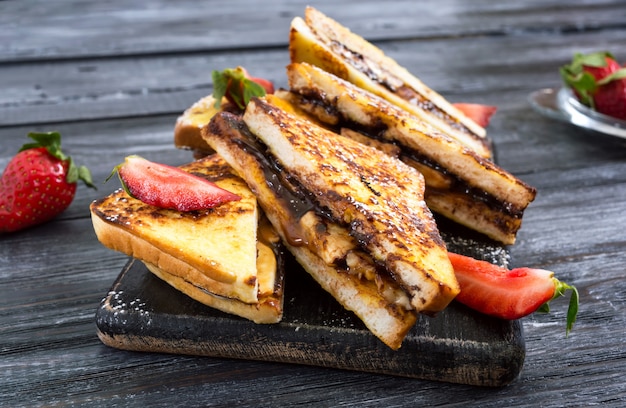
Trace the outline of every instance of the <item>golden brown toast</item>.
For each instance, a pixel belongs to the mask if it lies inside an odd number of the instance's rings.
[[[272,164],[264,154],[263,147],[239,117],[226,113],[222,113],[215,116],[203,133],[206,140],[246,181],[257,196],[259,203],[290,251],[309,274],[345,308],[354,312],[377,337],[391,348],[396,349],[400,346],[406,334],[415,323],[418,314],[410,305],[408,295],[389,275],[380,273],[374,262],[359,249],[356,241],[348,232],[347,228],[315,213],[315,204],[282,177],[287,175]]]
[[[212,95],[208,95],[197,101],[183,112],[176,120],[174,131],[174,144],[177,148],[190,150],[195,152],[198,157],[202,157],[212,153],[212,150],[201,137],[201,130],[217,112],[221,111],[221,108],[215,108],[216,99]],[[226,99],[223,99],[222,103],[226,103]]]
[[[291,24],[289,47],[291,61],[310,63],[375,94],[408,111],[473,150],[482,157],[492,157],[485,130],[452,105],[442,96],[430,88],[394,60],[386,55],[377,47],[332,19],[312,7],[306,7],[305,18],[295,17]]]
[[[326,120],[330,111],[336,116],[330,121],[334,126],[353,129],[352,133],[360,132],[360,138],[378,139],[372,142],[395,147],[394,154],[421,172],[426,179],[426,201],[431,209],[457,222],[507,244],[512,244],[521,225],[523,212],[537,194],[534,189],[508,172],[400,108],[377,96],[310,64],[294,63],[287,66],[287,75],[291,90],[301,96],[304,101],[301,105],[305,110],[308,106],[325,107],[326,112],[322,120]]]
[[[219,108],[215,108],[215,99],[212,95],[208,95],[195,102],[193,105],[188,108],[177,118],[174,130],[174,144],[176,148],[193,151],[195,158],[200,158],[214,153],[213,149],[206,143],[201,134],[202,128],[206,126],[214,115],[222,111],[226,111],[238,115],[243,114],[235,106],[231,104],[224,97]],[[325,125],[318,120],[316,116],[301,108],[290,92],[278,89],[274,94],[266,94],[266,98],[283,109],[295,115],[305,117],[309,120],[321,126]]]
[[[166,271],[152,264],[144,262],[148,270],[175,288],[197,301],[226,313],[233,314],[260,324],[278,323],[282,320],[284,297],[284,267],[279,242],[279,237],[264,216],[260,219],[257,246],[258,296],[258,303],[245,303],[236,299],[219,296],[209,292],[206,288],[200,286],[192,281]]]
[[[287,113],[259,98],[251,101],[248,105],[243,118],[250,131],[260,139],[284,169],[307,191],[314,195],[318,204],[328,210],[334,219],[350,228],[350,233],[368,252],[376,262],[382,264],[409,294],[411,305],[419,312],[435,312],[443,310],[459,291],[454,272],[448,260],[447,252],[431,213],[423,199],[424,189],[424,177],[412,167],[373,148],[340,136]]]
[[[260,251],[258,233],[260,214],[255,197],[243,180],[235,175],[225,161],[215,154],[180,167],[184,170],[212,181],[221,187],[239,195],[242,200],[229,202],[207,210],[183,212],[151,206],[129,196],[121,189],[108,196],[93,202],[90,207],[94,229],[98,238],[105,246],[144,261],[152,270],[179,289],[185,286],[209,293],[216,297],[230,299],[256,307],[262,302],[269,301],[268,295],[281,300],[279,308],[275,308],[275,318],[282,314],[282,290],[277,298],[273,287],[282,279],[275,274],[283,271],[259,271],[257,267]]]

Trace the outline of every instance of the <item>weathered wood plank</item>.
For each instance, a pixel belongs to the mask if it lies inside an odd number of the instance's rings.
[[[191,0],[172,2],[162,1],[128,3],[118,0],[100,4],[84,0],[57,2],[39,0],[26,3],[14,1],[0,2],[0,26],[4,27],[0,37],[0,61],[15,61],[85,57],[115,56],[232,49],[282,47],[287,43],[288,24],[294,16],[302,15],[305,6],[310,4],[369,39],[378,40],[444,37],[464,35],[504,35],[528,32],[573,32],[597,29],[601,27],[623,27],[626,20],[626,6],[618,0],[591,1],[587,0],[570,1],[565,5],[559,0],[494,3],[488,0],[461,2],[450,0],[420,2],[397,0],[381,5],[380,1],[289,1],[279,0],[267,1],[251,10],[247,1],[212,1],[198,2]]]
[[[139,57],[131,59],[106,59],[28,63],[0,66],[0,126],[53,123],[53,122],[179,113],[198,99],[212,92],[211,70],[244,65],[255,75],[270,79],[278,86],[286,86],[285,65],[290,61],[287,49],[273,50],[250,51],[245,53],[223,52],[199,55],[193,54]],[[565,45],[560,35],[552,36],[541,33],[521,36],[415,40],[380,44],[381,48],[430,86],[454,101],[464,101],[484,103],[500,106],[511,101],[501,97],[502,92],[518,89],[528,92],[545,87],[560,86],[558,68],[569,61],[575,52],[592,51],[599,41],[609,41],[616,44],[626,42],[626,34],[621,30],[570,35]],[[614,52],[619,56],[620,50],[617,46]]]
[[[538,188],[538,198],[527,210],[518,241],[511,249],[511,264],[549,268],[580,289],[582,305],[578,321],[569,338],[564,337],[565,301],[556,301],[549,315],[534,315],[523,320],[527,347],[525,366],[518,380],[503,389],[486,389],[298,365],[125,352],[102,346],[95,334],[94,313],[127,258],[98,244],[88,218],[88,203],[117,186],[110,183],[95,191],[82,187],[69,210],[52,223],[10,236],[0,236],[0,406],[100,406],[104,405],[173,406],[275,406],[292,405],[343,406],[416,406],[455,405],[560,407],[597,405],[624,406],[626,399],[624,334],[626,302],[626,217],[622,214],[626,197],[624,140],[602,137],[538,116],[524,100],[529,91],[557,83],[556,68],[574,52],[618,47],[624,43],[624,3],[615,1],[532,1],[497,4],[489,1],[461,2],[447,0],[436,3],[395,2],[313,3],[320,8],[373,39],[432,86],[454,99],[496,104],[500,108],[488,130],[496,142],[499,163]],[[238,2],[224,2],[222,11],[211,10],[212,3],[182,2],[163,4],[167,12],[139,11],[144,6],[130,5],[123,12],[118,2],[0,2],[0,105],[0,167],[4,167],[29,130],[60,129],[66,146],[79,162],[89,165],[100,183],[126,154],[137,153],[172,165],[191,160],[191,153],[172,149],[172,129],[177,113],[210,89],[205,65],[233,66],[239,61],[259,69],[259,75],[282,79],[286,40],[284,26],[305,3],[267,2],[249,20],[235,15]],[[208,11],[225,16],[209,36],[202,37]],[[129,16],[138,19],[131,37],[127,27],[111,30],[112,23]],[[237,53],[221,47],[271,47]],[[135,55],[139,58],[93,58],[93,56]],[[256,39],[248,34],[269,21]],[[227,27],[232,37],[222,35]]]
[[[621,333],[612,328],[623,327],[624,288],[623,273],[625,235],[620,212],[625,192],[622,162],[600,166],[595,164],[561,174],[559,166],[566,164],[555,158],[553,174],[528,172],[540,192],[539,198],[527,212],[519,241],[512,249],[512,264],[527,264],[554,269],[562,279],[577,285],[582,293],[582,308],[578,323],[570,339],[564,339],[564,303],[556,303],[551,315],[538,315],[524,320],[528,351],[526,365],[520,378],[502,392],[471,391],[473,396],[482,395],[487,400],[515,402],[539,388],[543,389],[533,401],[544,401],[556,390],[580,389],[579,398],[596,401],[624,398],[624,387],[617,381],[623,369],[619,364],[604,364],[621,359],[625,350],[617,346],[598,348],[594,333],[599,333],[606,344],[621,344]],[[122,354],[111,353],[92,336],[94,309],[126,259],[103,248],[96,242],[83,211],[89,200],[79,196],[72,218],[19,234],[3,242],[0,259],[10,258],[14,267],[3,271],[3,281],[12,288],[12,293],[5,292],[0,308],[3,322],[3,351],[14,368],[14,381],[25,382],[27,392],[45,392],[38,384],[63,385],[75,391],[69,395],[77,401],[82,399],[126,398],[138,392],[147,400],[159,394],[159,386],[147,386],[139,373],[148,366],[155,377],[184,371],[190,363],[201,378],[211,377],[215,383],[217,398],[231,401],[228,369],[244,363],[209,359],[182,359],[175,356]],[[188,153],[172,150],[169,129],[170,118],[67,124],[62,131],[75,136],[69,138],[69,147],[80,150],[84,160],[90,150],[101,151],[101,162],[96,163],[96,177],[103,177],[129,146],[135,146],[138,152],[174,162],[186,160]],[[396,378],[368,376],[318,369],[306,370],[311,379],[342,382],[349,378],[357,384],[376,379],[376,384],[393,384],[397,391],[383,393],[385,402],[403,401],[402,390],[407,392],[415,385]],[[302,382],[291,379],[286,389],[279,388],[278,398],[317,399],[321,402],[348,402],[339,385],[321,398]],[[266,378],[267,371],[276,370],[274,381],[284,383],[296,367],[250,363],[242,367],[250,376]],[[111,394],[101,367],[110,367],[111,372],[121,365],[129,372],[120,394]],[[41,369],[41,383],[27,378],[31,373],[28,365],[18,370],[22,353],[36,354],[41,364],[48,364],[50,368]],[[469,389],[437,384],[435,388],[450,394],[441,401],[472,400],[461,395]],[[263,390],[271,382],[267,379],[250,387],[242,400]],[[62,400],[69,397],[53,389],[45,398]],[[381,402],[376,394],[365,392],[360,401]],[[57,243],[58,233],[75,237],[75,241]],[[33,259],[30,243],[37,242],[42,251]],[[416,401],[432,401],[426,393],[412,394]],[[32,278],[46,275],[46,287],[42,288]],[[586,390],[605,389],[603,395],[585,394]],[[87,259],[71,260],[74,253],[88,254]],[[573,347],[571,342],[576,342],[576,354],[562,352]],[[218,371],[205,375],[206,363]],[[526,163],[531,168],[536,156],[530,155]],[[45,333],[49,340],[43,344],[37,339]],[[81,374],[72,368],[81,360]],[[61,371],[52,369],[59,363],[67,368]],[[300,394],[296,397],[289,392],[294,386]],[[90,136],[82,131],[88,128],[95,130]],[[563,366],[571,367],[563,378]],[[571,237],[585,237],[584,243]],[[207,396],[200,388],[194,393]],[[588,381],[592,381],[595,388],[588,388]],[[592,164],[600,159],[591,157]]]

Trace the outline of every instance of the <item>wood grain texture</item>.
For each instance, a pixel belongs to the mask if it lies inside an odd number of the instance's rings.
[[[494,104],[499,108],[487,132],[495,143],[499,163],[537,188],[538,198],[527,209],[517,243],[509,249],[511,266],[526,265],[553,269],[559,278],[578,287],[582,303],[577,323],[569,338],[565,338],[565,301],[554,301],[550,315],[535,314],[522,320],[527,351],[521,375],[507,387],[491,389],[292,364],[121,351],[104,346],[96,336],[95,311],[127,259],[99,245],[92,230],[87,209],[89,202],[116,187],[102,182],[124,155],[135,153],[173,165],[191,160],[191,153],[172,148],[174,119],[186,106],[210,91],[209,70],[238,64],[283,83],[288,23],[303,8],[305,2],[221,2],[219,10],[213,2],[86,2],[0,1],[0,167],[4,167],[31,130],[61,130],[67,150],[92,169],[99,191],[80,187],[71,208],[51,223],[0,239],[0,406],[419,406],[456,405],[553,407],[601,405],[619,407],[626,405],[626,331],[626,215],[626,143],[541,117],[525,101],[530,91],[559,84],[557,69],[575,52],[609,48],[626,62],[625,4],[621,1],[540,1],[508,2],[443,0],[420,2],[311,2],[377,44],[451,99]],[[255,16],[239,12],[254,9]]]
[[[291,1],[277,0],[265,1],[262,6],[239,0],[224,2],[214,0],[201,2],[187,0],[174,3],[162,0],[129,3],[119,0],[93,5],[89,0],[76,0],[53,3],[43,0],[26,3],[11,1],[0,3],[0,25],[6,28],[0,37],[0,61],[27,61],[45,58],[50,59],[113,57],[143,54],[176,53],[194,51],[203,52],[224,49],[243,49],[284,46],[287,42],[288,24],[294,16],[301,16],[306,5],[312,5],[370,40],[378,40],[447,37],[462,35],[481,36],[486,34],[505,35],[531,32],[574,32],[609,27],[624,27],[626,19],[626,6],[618,0],[578,0],[568,2],[566,7],[558,0],[528,0],[520,4],[508,2],[496,5],[488,0],[465,2],[446,0],[434,2],[416,2],[409,0],[397,0],[386,2],[384,8],[379,1],[344,1],[339,4],[333,1]]]
[[[284,46],[273,49],[248,50],[244,53],[230,50],[196,54],[137,56],[133,58],[48,61],[35,64],[0,64],[0,107],[0,126],[33,124],[40,125],[65,121],[88,120],[153,115],[178,114],[195,101],[212,92],[211,71],[239,65],[249,67],[252,74],[270,79],[279,87],[286,87],[285,67],[289,58]],[[557,86],[561,83],[556,68],[566,63],[574,53],[591,51],[598,42],[626,43],[626,35],[621,29],[570,35],[571,42],[564,45],[554,37],[543,34],[507,36],[467,37],[416,39],[380,43],[382,49],[429,85],[453,101],[463,101],[503,105],[501,92],[528,88],[530,82],[537,88]],[[501,54],[492,52],[495,46],[508,48],[510,59],[503,65]],[[511,77],[512,66],[518,74]]]

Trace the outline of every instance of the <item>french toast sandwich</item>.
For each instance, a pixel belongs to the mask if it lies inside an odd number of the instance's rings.
[[[185,212],[148,205],[130,196],[122,189],[91,203],[90,208],[93,226],[98,239],[106,246],[144,262],[150,271],[180,291],[208,306],[252,320],[258,323],[276,323],[282,318],[283,296],[283,274],[280,243],[277,235],[258,207],[256,199],[243,180],[234,174],[229,166],[218,155],[211,155],[180,167],[185,171],[207,179],[221,187],[240,196],[240,200],[228,202],[210,209]]]
[[[524,210],[535,197],[535,189],[487,159],[403,109],[318,67],[305,63],[293,63],[288,65],[287,72],[290,90],[301,98],[298,104],[312,115],[336,128],[337,132],[369,144],[387,145],[403,161],[419,170],[426,178],[426,202],[433,211],[506,244],[512,244],[520,227]]]
[[[290,31],[289,48],[291,62],[304,62],[312,64],[383,98],[398,106],[473,150],[482,157],[491,157],[490,143],[486,137],[486,131],[438,93],[426,85],[419,79],[387,55],[379,48],[334,20],[312,7],[306,7],[304,18],[296,17],[292,20]]]
[[[228,114],[216,114],[202,134],[210,146],[230,164],[256,194],[260,204],[286,245],[307,272],[344,306],[355,313],[375,335],[392,348],[398,348],[419,313],[434,314],[446,307],[459,290],[444,244],[440,237],[432,215],[423,200],[424,184],[421,173],[379,150],[340,136],[285,111],[261,98],[255,98],[249,103],[242,119]]]

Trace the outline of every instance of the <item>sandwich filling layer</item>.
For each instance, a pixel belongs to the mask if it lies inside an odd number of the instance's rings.
[[[423,176],[411,167],[376,150],[318,127],[307,121],[299,119],[260,99],[252,99],[244,115],[244,121],[252,134],[263,141],[269,150],[262,155],[275,158],[283,172],[292,175],[298,182],[297,188],[310,197],[320,212],[347,229],[357,243],[375,262],[383,265],[396,282],[406,291],[415,310],[426,313],[433,313],[444,308],[458,292],[458,286],[443,243],[430,213],[423,200]],[[216,148],[220,155],[224,153]]]
[[[411,112],[475,151],[482,157],[492,157],[485,130],[462,113],[435,91],[431,89],[392,59],[387,56],[377,47],[312,7],[307,7],[304,19],[298,17],[294,18],[291,25],[289,50],[292,62],[306,62],[320,67],[320,68],[390,101],[390,102]]]
[[[513,243],[521,222],[523,212],[536,194],[534,189],[488,160],[478,155],[415,117],[384,100],[312,65],[302,63],[288,65],[287,70],[292,97],[301,108],[341,133],[362,143],[373,145],[397,157],[418,170],[424,175],[426,183],[426,200],[433,210],[460,223],[507,244]]]
[[[389,274],[382,265],[377,264],[361,249],[345,227],[336,223],[328,210],[316,204],[314,199],[300,186],[290,178],[275,158],[267,152],[267,147],[252,134],[240,118],[226,113],[217,114],[205,129],[202,136],[246,181],[257,197],[262,208],[289,250],[308,273],[345,308],[355,313],[372,333],[392,349],[397,349],[417,318],[417,313],[410,303],[408,294]]]

